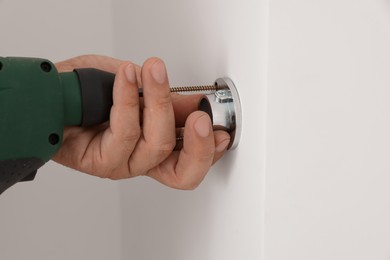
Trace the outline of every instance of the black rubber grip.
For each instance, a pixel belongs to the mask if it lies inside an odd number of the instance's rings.
[[[80,69],[76,69],[74,70],[78,76],[79,80],[81,93],[83,114],[81,126],[87,126],[99,124],[105,122],[109,119],[110,111],[113,103],[112,98],[112,94],[113,86],[115,78],[115,74],[100,70],[91,68],[84,68]]]
[[[37,171],[45,162],[37,158],[24,158],[22,159],[4,160],[0,161],[0,194],[10,187],[18,182],[23,181],[28,181],[33,180]]]

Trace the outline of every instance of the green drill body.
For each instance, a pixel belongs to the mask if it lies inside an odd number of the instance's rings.
[[[65,126],[93,125],[107,121],[112,103],[112,89],[114,78],[113,74],[93,69],[89,69],[63,73],[59,73],[52,62],[38,58],[0,57],[0,193],[10,186],[19,181],[33,179],[37,169],[52,158],[60,148],[63,138],[63,131]]]
[[[76,69],[71,72],[59,73],[53,63],[45,59],[35,58],[9,57],[0,57],[0,193],[19,181],[32,180],[35,176],[37,170],[54,156],[61,147],[63,139],[63,131],[65,126],[89,126],[99,124],[108,121],[112,103],[112,93],[115,75],[107,72],[91,68]],[[226,79],[220,79],[223,84],[216,84],[212,86],[200,86],[171,88],[171,92],[194,91],[211,91],[226,90],[228,85],[224,83]],[[199,109],[208,113],[213,120],[210,101],[200,103]],[[139,88],[139,97],[143,96],[142,88]],[[235,127],[234,123],[234,129],[225,129],[234,134]],[[231,102],[224,103],[228,108]],[[224,107],[221,111],[227,111]],[[234,88],[232,82],[230,86]]]

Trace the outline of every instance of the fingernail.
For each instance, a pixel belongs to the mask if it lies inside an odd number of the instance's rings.
[[[228,138],[227,140],[225,140],[219,144],[216,148],[216,152],[220,152],[224,151],[227,147],[229,145],[230,141]]]
[[[202,116],[196,120],[195,125],[195,127],[194,125],[196,131],[200,137],[208,137],[210,133],[210,126],[211,122],[209,117],[206,115],[204,115]]]
[[[152,65],[151,70],[151,74],[153,78],[157,83],[162,84],[165,82],[166,78],[166,70],[163,62],[159,60]]]
[[[135,69],[133,64],[128,64],[125,69],[125,74],[127,78],[127,79],[131,84],[135,84],[136,82],[136,74]]]

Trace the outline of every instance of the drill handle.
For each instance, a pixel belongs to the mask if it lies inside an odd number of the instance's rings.
[[[78,77],[80,90],[82,109],[82,117],[81,126],[87,126],[99,124],[109,120],[110,111],[113,103],[112,96],[113,86],[115,78],[115,74],[100,70],[92,68],[83,68],[81,69],[75,69],[74,71]]]

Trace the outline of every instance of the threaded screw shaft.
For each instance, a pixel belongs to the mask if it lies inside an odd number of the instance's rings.
[[[192,92],[215,92],[221,90],[228,89],[228,87],[227,86],[211,85],[205,85],[203,86],[189,86],[175,87],[171,87],[170,90],[173,93]],[[138,89],[139,95],[141,97],[143,97],[143,89],[141,88]]]
[[[227,88],[223,86],[213,85],[205,85],[203,86],[191,86],[173,87],[171,88],[171,92],[175,93],[186,92],[209,92],[221,90]]]

